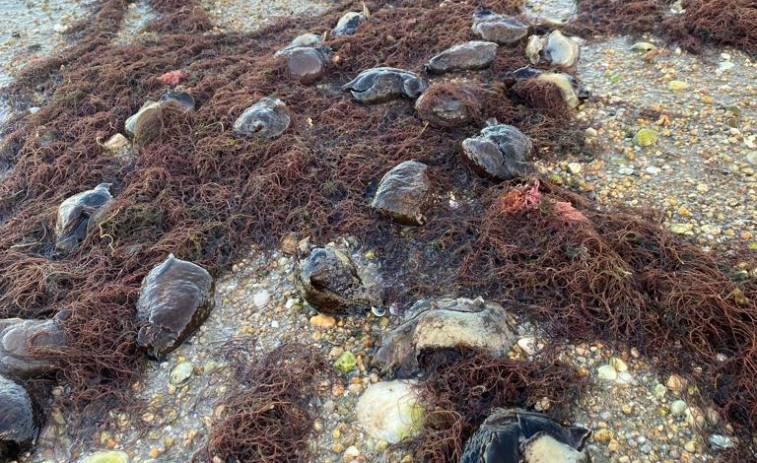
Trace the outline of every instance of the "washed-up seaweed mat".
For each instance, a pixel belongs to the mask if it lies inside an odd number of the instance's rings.
[[[706,368],[696,383],[737,423],[747,426],[757,423],[755,284],[718,259],[672,237],[655,222],[626,212],[603,212],[587,200],[538,180],[497,185],[477,177],[460,162],[457,143],[479,131],[484,121],[457,129],[436,129],[418,118],[409,101],[373,106],[358,105],[342,93],[339,86],[370,66],[393,66],[421,73],[426,59],[449,46],[469,39],[472,12],[484,6],[502,13],[516,13],[520,1],[462,2],[409,1],[367,3],[373,15],[355,35],[326,41],[336,51],[325,76],[313,85],[300,85],[273,57],[273,52],[304,31],[320,33],[334,25],[344,11],[360,11],[363,5],[349,2],[318,18],[288,20],[254,34],[214,33],[205,11],[190,1],[153,1],[160,18],[148,26],[157,38],[124,47],[111,44],[127,4],[121,0],[101,2],[93,19],[73,31],[82,36],[76,47],[26,68],[13,91],[17,99],[36,91],[48,99],[41,111],[16,122],[1,153],[14,166],[0,184],[0,213],[5,220],[0,237],[0,316],[48,317],[63,309],[72,312],[64,326],[69,342],[57,380],[66,388],[65,405],[80,418],[82,430],[102,417],[98,411],[126,398],[127,385],[141,370],[143,355],[136,347],[135,303],[143,276],[169,253],[219,272],[252,243],[274,246],[288,232],[322,243],[337,234],[354,234],[382,260],[388,305],[453,292],[496,299],[541,322],[550,336],[575,340],[602,340],[636,347],[670,360],[665,366],[688,375],[694,361]],[[554,87],[541,100],[532,88],[520,96],[501,85],[504,73],[526,64],[523,45],[510,49],[501,47],[492,68],[467,76],[484,106],[480,117],[516,125],[534,140],[542,157],[582,151],[582,130],[564,108],[554,108]],[[409,158],[429,164],[436,194],[425,225],[414,229],[393,224],[367,207],[378,180],[389,167]],[[196,112],[163,111],[150,142],[139,146],[136,161],[126,164],[103,153],[99,141],[123,130],[124,120],[149,99],[157,99],[167,88],[157,77],[181,70],[183,86],[197,101]],[[74,253],[63,256],[53,252],[55,211],[62,199],[103,182],[111,183],[116,200],[102,221]],[[229,128],[246,107],[270,94],[286,102],[294,121],[286,134],[273,141],[235,137]],[[717,353],[728,356],[728,362],[716,362]]]

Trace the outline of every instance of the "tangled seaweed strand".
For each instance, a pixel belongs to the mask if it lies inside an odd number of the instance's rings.
[[[386,259],[388,280],[400,281],[391,297],[402,301],[438,293],[437,281],[455,282],[459,252],[474,231],[469,213],[478,207],[474,204],[452,210],[445,204],[433,204],[434,218],[425,228],[405,233],[369,209],[366,197],[388,167],[411,158],[428,163],[441,191],[480,192],[487,186],[460,165],[455,149],[458,140],[478,133],[478,126],[453,131],[426,127],[406,100],[375,107],[357,105],[339,90],[342,84],[368,67],[387,65],[421,72],[428,57],[470,37],[471,16],[476,7],[486,6],[512,13],[520,1],[446,2],[369,3],[373,19],[362,25],[358,34],[328,41],[336,56],[318,86],[301,86],[273,58],[273,52],[304,31],[320,32],[333,26],[344,11],[363,7],[352,1],[320,17],[280,23],[253,34],[202,34],[211,24],[201,7],[190,1],[156,0],[152,4],[162,15],[147,27],[162,36],[121,47],[114,42],[127,1],[111,0],[100,3],[91,25],[81,27],[82,38],[70,50],[25,68],[11,92],[17,102],[34,88],[48,100],[38,113],[16,122],[1,152],[12,168],[0,182],[0,214],[5,222],[0,240],[0,316],[48,317],[63,309],[73,313],[63,326],[70,344],[62,358],[61,381],[70,388],[69,405],[110,407],[141,368],[142,354],[135,346],[135,305],[143,276],[171,252],[217,273],[253,241],[270,245],[290,231],[318,239],[351,232],[376,246]],[[477,75],[486,115],[520,127],[546,151],[557,152],[563,145],[583,143],[566,119],[511,101],[498,81],[503,73],[526,64],[522,48],[502,49],[491,68]],[[198,110],[186,113],[166,107],[153,133],[136,146],[136,160],[126,163],[105,154],[99,142],[124,129],[124,121],[148,99],[157,100],[168,88],[159,77],[170,71],[181,71],[182,85],[196,100]],[[62,199],[103,182],[111,183],[115,199],[92,234],[70,255],[55,255],[53,244],[55,212]],[[294,122],[284,136],[272,141],[234,137],[229,129],[243,109],[271,93],[286,101]],[[96,420],[97,412],[90,410],[80,415]],[[434,266],[450,262],[443,273]]]
[[[206,449],[202,451],[206,458],[198,455],[195,461],[214,461],[217,457],[225,461],[236,461],[248,463],[289,463],[309,461],[306,442],[311,431],[314,419],[310,402],[316,391],[316,381],[320,372],[325,370],[325,362],[312,348],[294,343],[279,346],[261,358],[243,361],[236,374],[241,389],[223,399],[222,405],[226,413],[223,419],[212,426],[207,442]],[[239,353],[255,351],[253,345],[236,346]]]
[[[754,26],[757,22],[757,2],[753,0],[682,0],[682,6],[685,11],[679,15],[667,14],[673,0],[578,0],[578,14],[569,27],[571,31],[584,35],[609,34],[613,33],[626,34],[637,34],[653,32],[691,52],[700,52],[706,45],[734,46],[753,56],[757,55],[757,31]]]
[[[425,409],[426,421],[422,435],[413,445],[416,461],[432,463],[446,463],[459,461],[466,440],[486,418],[494,408],[519,406],[532,406],[546,397],[552,405],[551,412],[555,418],[563,418],[566,410],[561,407],[569,404],[579,397],[586,384],[586,379],[581,377],[575,369],[556,360],[552,354],[545,353],[539,360],[526,361],[492,357],[482,351],[462,347],[458,349],[441,349],[423,353],[420,363],[426,374],[419,384],[421,399]]]
[[[757,30],[755,26],[757,22],[757,1],[753,0],[683,0],[685,11],[682,15],[665,20],[664,27],[668,39],[677,43],[689,51],[698,52],[707,44],[715,44],[736,47],[753,56],[757,56]]]
[[[576,341],[604,340],[636,347],[650,356],[665,359],[661,367],[686,374],[719,405],[728,417],[745,425],[748,433],[757,424],[757,287],[753,279],[740,282],[738,274],[711,255],[690,244],[682,242],[654,222],[630,214],[601,212],[585,199],[561,189],[532,180],[523,184],[506,187],[492,197],[478,242],[465,260],[460,274],[469,289],[478,285],[487,296],[521,307],[524,313],[544,324],[551,335]],[[692,374],[692,361],[706,368],[700,375]],[[724,363],[717,360],[718,354],[729,357]]]
[[[676,239],[653,222],[630,215],[597,212],[589,202],[548,185],[498,188],[472,174],[459,160],[455,144],[478,133],[479,127],[448,129],[428,128],[406,100],[372,107],[357,104],[341,93],[340,86],[366,68],[384,65],[420,72],[429,57],[470,37],[471,16],[475,8],[486,7],[501,13],[514,13],[521,1],[420,1],[370,2],[372,17],[356,34],[326,41],[335,52],[323,78],[313,86],[301,86],[272,55],[299,33],[329,30],[344,11],[362,9],[360,2],[348,2],[320,17],[280,23],[253,34],[212,34],[206,13],[193,1],[156,0],[152,3],[162,16],[148,27],[161,37],[125,46],[113,45],[127,1],[110,0],[100,3],[92,24],[79,28],[82,38],[70,50],[26,67],[10,95],[18,102],[33,88],[48,100],[40,111],[14,123],[0,154],[11,169],[0,182],[0,317],[49,317],[63,309],[72,313],[63,326],[69,343],[58,378],[68,392],[63,401],[84,413],[68,414],[88,422],[69,427],[84,433],[114,401],[125,399],[128,384],[140,372],[144,354],[136,348],[135,306],[143,276],[169,254],[201,264],[216,275],[253,242],[272,245],[289,232],[319,240],[352,233],[381,257],[389,304],[438,295],[451,289],[523,306],[524,312],[544,322],[553,336],[625,343],[675,358],[683,371],[693,359],[707,367],[699,382],[731,418],[757,425],[757,348],[754,322],[757,291],[754,282],[734,283],[716,258]],[[501,49],[490,69],[469,75],[482,104],[481,117],[517,126],[534,140],[542,156],[581,149],[583,136],[566,114],[550,110],[549,100],[513,98],[500,82],[505,73],[527,64],[522,46]],[[428,164],[437,194],[424,227],[403,229],[370,210],[367,199],[387,168],[411,158]],[[99,142],[124,129],[124,121],[144,103],[169,89],[159,77],[170,71],[181,71],[181,85],[197,100],[196,112],[162,111],[155,132],[138,146],[136,160],[126,163],[104,154]],[[55,255],[53,232],[56,208],[64,198],[104,182],[111,183],[115,200],[92,234],[70,255]],[[293,124],[283,136],[272,141],[234,137],[229,129],[242,110],[262,97],[274,94],[289,107]],[[716,362],[718,352],[729,356],[727,363]],[[453,208],[446,195],[458,198]]]

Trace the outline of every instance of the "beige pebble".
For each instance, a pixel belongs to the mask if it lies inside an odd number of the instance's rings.
[[[323,314],[318,314],[310,318],[310,324],[318,328],[325,329],[330,329],[336,326],[336,318]]]

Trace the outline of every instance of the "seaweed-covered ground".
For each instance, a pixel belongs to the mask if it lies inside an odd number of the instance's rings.
[[[555,382],[553,392],[539,389],[537,380],[518,397],[517,405],[551,413],[593,430],[587,446],[595,462],[750,461],[750,424],[756,423],[757,389],[739,370],[754,368],[757,225],[757,66],[748,44],[736,48],[708,45],[692,55],[655,28],[592,25],[601,36],[587,32],[585,7],[602,2],[526,1],[525,15],[572,23],[564,28],[582,34],[581,55],[575,74],[593,95],[575,111],[526,108],[487,92],[485,110],[520,127],[537,142],[542,216],[518,203],[519,182],[482,182],[460,165],[452,143],[477,133],[484,121],[462,129],[441,129],[423,124],[404,103],[357,108],[336,87],[363,69],[386,63],[416,70],[434,53],[469,37],[472,10],[484,6],[509,14],[521,2],[368,2],[372,17],[360,36],[329,42],[339,56],[323,80],[309,87],[288,80],[269,56],[302,31],[323,32],[345,11],[362,11],[359,2],[249,1],[173,2],[101,2],[121,24],[95,45],[124,68],[133,60],[140,66],[114,70],[102,61],[95,72],[71,56],[72,75],[104,81],[84,90],[59,79],[56,66],[29,67],[9,94],[19,109],[42,107],[41,118],[14,120],[5,131],[7,163],[0,207],[2,265],[6,265],[0,285],[2,316],[46,317],[63,306],[100,322],[73,352],[45,397],[47,422],[34,449],[18,461],[85,461],[92,453],[109,451],[128,462],[234,461],[234,451],[264,448],[281,457],[246,458],[250,461],[458,461],[455,447],[483,420],[478,416],[463,417],[459,436],[432,425],[412,444],[393,446],[366,433],[356,416],[355,405],[368,385],[394,377],[370,365],[382,340],[416,299],[443,295],[493,298],[512,310],[510,325],[519,340],[505,357],[522,362],[557,359],[576,371],[575,388]],[[136,329],[131,320],[141,278],[170,251],[206,265],[216,277],[216,309],[193,336],[161,362],[149,361],[128,342],[111,358],[106,337]],[[319,314],[296,291],[297,251],[292,250],[291,236],[340,248],[360,266],[380,273],[387,288],[387,310],[333,317]],[[176,68],[199,103],[199,116],[167,115],[161,141],[140,147],[137,162],[124,166],[100,153],[93,140],[122,130],[125,117],[165,90],[154,79]],[[391,162],[418,157],[430,164],[437,182],[430,223],[417,228],[394,225],[362,206]],[[118,207],[109,224],[81,245],[94,248],[63,259],[49,251],[53,207],[65,197],[113,176]],[[295,135],[269,144],[238,142],[223,133],[243,108],[273,90],[295,108]],[[522,47],[502,53],[490,71],[462,75],[461,82],[503,92],[494,81],[525,61]],[[255,375],[285,386],[254,415],[248,398],[233,393],[249,391]],[[292,403],[287,442],[278,441],[264,408],[280,402]],[[32,58],[17,38],[0,36],[0,58],[15,66]],[[554,221],[542,211],[567,200],[579,211],[578,225]],[[678,18],[684,5],[625,1],[667,20]],[[56,13],[72,25],[81,12],[77,4],[61,2],[66,8]],[[643,147],[633,139],[642,128],[655,130],[655,142]],[[93,40],[84,26],[66,37],[69,45]],[[88,330],[88,320],[74,317],[67,334],[74,336]],[[97,342],[104,353],[90,369],[87,343]],[[344,372],[335,367],[349,352],[356,365]],[[236,418],[247,440],[230,432]],[[427,372],[430,385],[450,379]],[[50,129],[54,143],[44,145],[42,129]],[[508,228],[510,222],[519,224],[526,238]],[[124,85],[108,97],[105,85]],[[48,54],[57,35],[39,50]],[[265,367],[266,355],[281,362]],[[235,169],[244,180],[228,181]],[[100,303],[109,316],[90,309]],[[249,412],[259,423],[238,417]]]

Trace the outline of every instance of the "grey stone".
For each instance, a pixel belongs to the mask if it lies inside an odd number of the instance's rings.
[[[384,372],[398,371],[401,376],[416,374],[420,368],[419,360],[423,353],[437,349],[451,348],[463,345],[482,349],[496,357],[504,356],[517,341],[517,337],[509,328],[507,323],[508,313],[501,305],[481,299],[453,298],[442,298],[417,301],[406,313],[402,324],[382,337],[381,346],[374,357],[374,365]]]
[[[506,17],[499,15],[487,10],[481,10],[474,13],[472,30],[473,34],[486,41],[493,42],[503,45],[515,45],[528,35],[529,29],[529,25],[517,18],[513,17]]]
[[[269,97],[264,97],[256,103],[245,110],[234,123],[233,129],[236,134],[244,136],[253,136],[271,139],[280,136],[290,125],[291,119],[286,110],[286,106],[280,99]]]
[[[63,252],[69,252],[76,248],[84,238],[91,227],[96,221],[95,214],[106,206],[112,199],[109,189],[111,185],[106,183],[102,183],[93,189],[76,194],[63,201],[58,209],[55,229],[56,243],[56,249]]]
[[[354,79],[343,86],[343,91],[349,91],[355,100],[365,103],[378,103],[402,97],[413,99],[417,98],[427,88],[419,76],[411,72],[389,67],[380,67],[363,71]]]
[[[466,160],[476,172],[484,176],[499,181],[527,175],[535,170],[528,159],[533,148],[531,140],[514,126],[500,124],[484,128],[478,137],[465,139],[462,144],[463,153]]]
[[[590,431],[580,426],[564,426],[552,420],[546,415],[515,408],[511,409],[495,409],[474,434],[467,441],[459,463],[590,463],[590,458],[585,446]]]
[[[442,73],[454,71],[483,69],[491,64],[496,56],[498,46],[495,42],[475,41],[471,41],[456,45],[442,52],[430,59],[426,66],[427,72],[438,73]]]
[[[60,353],[65,344],[65,338],[59,324],[61,317],[50,320],[26,320],[15,318],[0,320],[0,374],[3,374],[24,379],[39,376],[51,372],[57,368],[57,362],[51,357]]]
[[[25,389],[13,380],[0,375],[0,460],[5,461],[10,461],[31,446],[39,431],[39,426],[35,419],[31,398]]]
[[[368,276],[361,273],[351,258],[339,250],[330,248],[314,248],[306,259],[300,263],[295,282],[298,290],[303,298],[319,312],[338,315],[347,313],[351,311],[367,311],[373,306],[382,305],[380,292]]]
[[[426,172],[427,168],[425,164],[413,160],[400,163],[384,175],[381,180],[371,205],[374,209],[400,223],[411,225],[422,225],[425,221],[425,211],[428,205],[429,199],[430,182]]]
[[[147,348],[150,355],[158,359],[175,349],[203,323],[214,307],[213,282],[211,275],[203,268],[193,263],[177,259],[172,253],[165,261],[150,271],[143,281],[137,306],[138,320],[142,325],[138,333],[137,342],[140,346]]]

